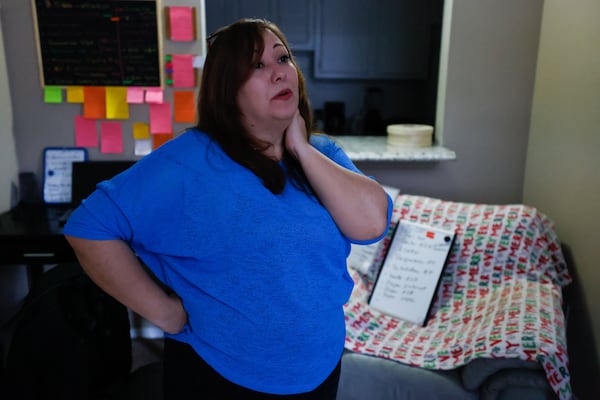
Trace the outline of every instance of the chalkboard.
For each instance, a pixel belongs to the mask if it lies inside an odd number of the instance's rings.
[[[398,223],[369,300],[369,305],[375,309],[416,324],[425,325],[433,298],[444,266],[455,237],[454,231],[428,226],[401,219]]]
[[[104,0],[95,1],[79,0],[32,0],[37,38],[42,86],[161,86],[161,76],[159,35],[158,0],[149,1],[141,0],[126,1]]]

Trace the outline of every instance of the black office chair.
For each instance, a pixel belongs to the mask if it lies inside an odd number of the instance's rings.
[[[95,285],[77,263],[59,265],[43,273],[34,283],[19,312],[0,328],[0,351],[2,355],[2,387],[0,393],[8,393],[7,398],[15,400],[25,399],[64,400],[101,400],[114,398],[129,379],[132,361],[129,319],[127,309]]]

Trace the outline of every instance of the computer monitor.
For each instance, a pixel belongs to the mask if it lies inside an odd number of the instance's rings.
[[[127,160],[129,161],[91,161],[73,162],[72,167],[71,203],[74,208],[81,204],[82,200],[89,196],[95,189],[97,184],[102,181],[110,179],[121,172],[133,165],[135,161]]]

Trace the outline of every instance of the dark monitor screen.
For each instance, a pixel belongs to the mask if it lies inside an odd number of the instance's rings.
[[[95,189],[97,184],[102,181],[107,180],[111,178],[133,165],[136,161],[83,161],[81,162],[73,162],[72,169],[71,204],[75,207],[79,206],[83,200],[91,194]]]

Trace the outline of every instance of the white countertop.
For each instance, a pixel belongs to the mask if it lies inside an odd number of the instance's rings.
[[[411,148],[389,145],[386,136],[329,136],[339,144],[352,161],[434,161],[455,160],[456,156],[455,152],[447,148],[436,145],[429,147]]]

